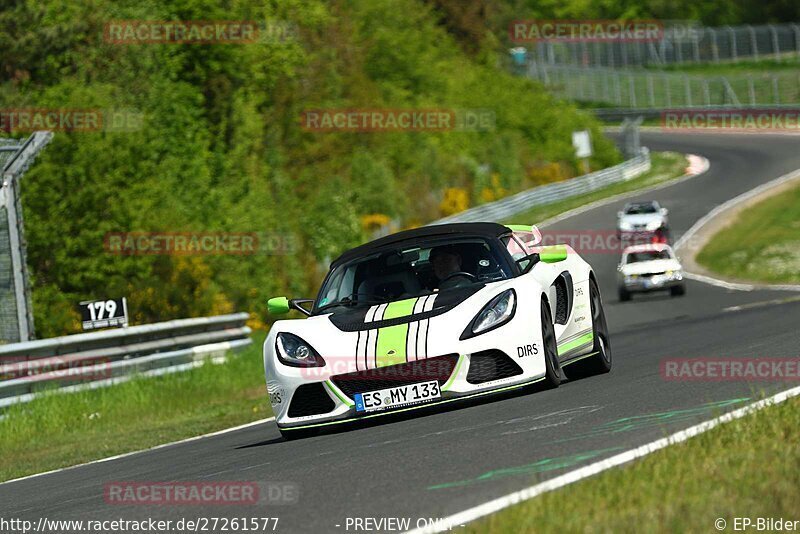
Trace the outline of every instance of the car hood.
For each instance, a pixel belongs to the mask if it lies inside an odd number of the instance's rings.
[[[637,225],[644,225],[656,221],[663,221],[663,216],[657,213],[652,214],[625,215],[618,220],[622,223]]]
[[[624,265],[621,272],[626,275],[637,275],[655,273],[661,273],[667,271],[676,271],[681,270],[681,264],[675,259],[664,259],[660,260],[655,260],[639,262]]]
[[[393,324],[401,324],[435,316],[447,312],[483,288],[486,284],[474,284],[463,288],[456,288],[438,293],[367,306],[352,307],[338,306],[325,311],[330,322],[340,330],[346,332],[362,331]]]

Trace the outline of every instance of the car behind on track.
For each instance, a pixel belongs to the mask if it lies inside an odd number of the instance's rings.
[[[631,246],[624,249],[618,269],[618,294],[621,301],[630,300],[632,293],[668,290],[672,296],[679,296],[685,294],[685,284],[682,265],[671,247],[665,244],[648,244]]]

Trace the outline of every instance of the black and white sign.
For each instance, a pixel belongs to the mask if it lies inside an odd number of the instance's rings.
[[[116,327],[128,327],[128,322],[127,303],[124,297],[120,299],[112,299],[80,302],[80,307],[82,318],[82,326],[83,330],[92,330],[101,328]]]

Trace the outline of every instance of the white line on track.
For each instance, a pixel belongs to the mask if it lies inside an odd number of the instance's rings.
[[[94,464],[103,463],[143,453],[207,438],[225,434],[269,422],[274,421],[274,417],[263,419],[206,434],[195,436],[177,441],[159,445],[146,449],[121,454],[84,463],[34,474],[2,482],[0,484],[3,485],[60,472],[74,469]]]
[[[781,403],[788,399],[800,395],[800,386],[798,386],[730,412],[718,417],[641,446],[572,471],[541,483],[465,510],[437,521],[429,526],[408,531],[408,534],[422,534],[443,532],[454,526],[460,526],[550,491],[558,489],[606,470],[645,456],[668,446],[682,442],[725,423],[738,419],[769,406]]]

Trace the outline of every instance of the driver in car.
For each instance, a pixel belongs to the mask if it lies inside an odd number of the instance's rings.
[[[462,257],[455,247],[451,245],[442,245],[431,250],[429,258],[432,265],[434,274],[438,282],[437,289],[442,290],[466,285],[472,282],[470,274],[462,271]]]

